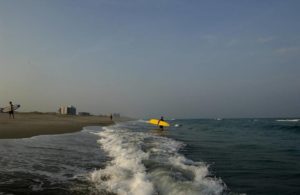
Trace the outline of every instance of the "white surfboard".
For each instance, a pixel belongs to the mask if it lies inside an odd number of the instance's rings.
[[[10,112],[11,110],[11,106],[8,106],[0,109],[2,113],[3,112]],[[15,104],[14,106],[13,104],[13,110],[16,110],[21,107],[20,106],[19,104]]]

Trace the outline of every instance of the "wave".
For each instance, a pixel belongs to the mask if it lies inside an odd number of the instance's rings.
[[[157,136],[148,133],[140,132],[134,132],[119,126],[113,126],[111,127],[104,127],[102,132],[97,134],[101,137],[98,141],[102,148],[112,159],[104,169],[95,170],[90,174],[89,178],[95,185],[99,191],[106,191],[110,193],[138,195],[165,194],[220,194],[226,190],[225,184],[219,179],[211,177],[208,169],[208,165],[202,162],[195,162],[185,157],[177,151],[185,145],[183,143],[169,138]]]
[[[299,122],[300,120],[300,119],[279,119],[275,121],[279,122]]]

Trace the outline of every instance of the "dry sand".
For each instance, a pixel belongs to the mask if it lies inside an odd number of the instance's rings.
[[[54,114],[30,113],[15,113],[15,119],[9,119],[9,115],[6,113],[0,113],[0,139],[17,138],[23,138],[30,137],[38,135],[47,134],[55,134],[68,133],[82,130],[83,126],[102,126],[109,125],[113,124],[109,117],[95,116],[73,116]]]

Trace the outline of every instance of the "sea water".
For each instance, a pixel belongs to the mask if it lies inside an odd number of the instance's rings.
[[[83,130],[75,133],[56,135],[44,135],[21,139],[0,139],[0,194],[129,194],[136,195],[171,194],[300,194],[300,121],[295,119],[191,119],[189,120],[175,120],[169,121],[172,126],[162,131],[142,120],[122,123],[107,127],[87,127]]]

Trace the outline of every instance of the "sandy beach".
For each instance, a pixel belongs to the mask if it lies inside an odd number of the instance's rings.
[[[74,116],[54,114],[34,113],[15,113],[15,119],[9,119],[7,113],[0,113],[0,139],[19,138],[23,138],[46,134],[55,134],[68,133],[82,130],[83,126],[98,126],[96,125],[104,126],[108,125],[113,124],[109,117],[97,116]]]

